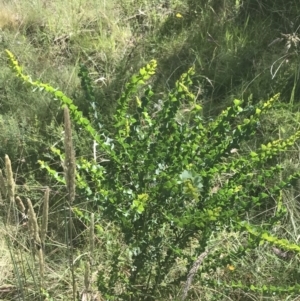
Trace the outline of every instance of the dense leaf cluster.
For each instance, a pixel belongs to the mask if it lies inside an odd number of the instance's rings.
[[[253,107],[244,106],[242,101],[236,100],[216,118],[212,120],[203,117],[202,108],[191,91],[194,69],[190,69],[180,77],[172,90],[165,94],[158,109],[154,109],[155,93],[150,85],[145,84],[156,74],[157,62],[153,60],[132,77],[126,86],[120,98],[114,115],[115,125],[113,131],[95,130],[94,122],[102,125],[100,112],[94,106],[94,120],[90,121],[82,115],[72,101],[62,92],[38,81],[32,81],[29,76],[24,75],[13,55],[7,51],[16,74],[32,86],[45,90],[61,101],[61,105],[69,107],[73,121],[85,131],[97,145],[97,153],[102,159],[96,157],[92,160],[77,158],[77,185],[78,195],[89,201],[97,210],[99,220],[112,222],[123,236],[129,258],[126,272],[119,268],[125,263],[122,251],[116,248],[112,250],[113,263],[108,275],[99,271],[98,282],[99,290],[109,299],[154,300],[158,290],[162,290],[166,283],[180,284],[186,275],[178,275],[170,280],[168,275],[178,258],[185,259],[189,268],[195,259],[184,252],[193,237],[200,241],[195,253],[199,254],[205,250],[212,234],[225,227],[235,231],[245,231],[249,233],[249,244],[238,254],[242,257],[246,249],[254,248],[263,240],[285,249],[299,252],[299,246],[270,235],[271,228],[286,214],[280,192],[300,177],[300,172],[296,172],[280,182],[270,186],[270,182],[281,169],[280,165],[269,166],[271,161],[297,141],[300,135],[300,130],[287,139],[272,141],[249,153],[239,153],[242,144],[257,132],[261,115],[270,110],[280,95],[275,95],[270,99]],[[270,204],[274,207],[273,214],[264,216],[265,224],[263,228],[245,222],[252,213],[258,212],[263,204]],[[94,101],[93,90],[86,71],[82,68],[80,75],[83,88],[92,102]],[[189,110],[186,120],[178,120],[178,113],[183,106]],[[45,162],[41,162],[51,175],[60,181],[64,181]],[[278,292],[290,290],[281,288],[275,289],[262,287],[262,291]],[[216,256],[210,263],[215,268],[221,263],[220,257]],[[81,209],[75,205],[73,210],[79,217],[84,219]],[[120,283],[123,289],[116,291],[116,283]],[[238,284],[228,284],[232,287],[242,287]],[[59,156],[64,157],[58,150],[54,150]],[[258,290],[254,285],[251,289]]]

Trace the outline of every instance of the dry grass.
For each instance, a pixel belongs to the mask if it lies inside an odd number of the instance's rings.
[[[10,252],[7,245],[6,240],[6,231],[3,223],[1,221],[0,224],[0,272],[1,270],[0,277],[0,287],[5,284],[7,284],[7,279],[11,279],[13,266],[11,260]]]
[[[0,0],[0,29],[8,29],[14,31],[18,30],[26,35],[32,35],[34,39],[39,39],[39,35],[45,40],[52,43],[57,46],[61,47],[67,42],[71,40],[76,42],[86,51],[102,51],[103,58],[109,54],[113,54],[115,58],[119,58],[127,47],[132,36],[129,26],[122,20],[121,13],[115,1],[85,0],[70,1],[64,2],[58,0],[50,1],[37,0],[33,2],[17,0],[8,3],[4,0]],[[52,50],[56,50],[54,46]]]
[[[0,29],[2,29],[17,30],[20,25],[21,21],[20,16],[14,9],[13,5],[11,4],[6,4],[2,2],[4,1],[0,1]]]

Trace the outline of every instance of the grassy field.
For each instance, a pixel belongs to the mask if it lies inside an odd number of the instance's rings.
[[[204,119],[214,118],[235,99],[241,99],[250,107],[281,92],[281,98],[275,108],[262,117],[260,127],[250,142],[244,143],[236,155],[241,156],[246,152],[256,150],[261,143],[288,137],[299,130],[299,18],[300,6],[297,1],[289,1],[289,6],[280,1],[228,1],[214,0],[206,1],[156,0],[76,0],[72,1],[12,0],[0,0],[0,144],[0,168],[9,184],[7,171],[11,168],[13,173],[12,197],[0,192],[0,300],[74,300],[73,291],[78,292],[77,300],[109,300],[98,289],[97,276],[102,272],[104,278],[114,264],[114,250],[120,250],[123,264],[118,267],[123,275],[130,275],[128,264],[132,259],[126,248],[122,234],[113,222],[97,220],[97,208],[92,208],[83,196],[73,209],[83,216],[73,221],[74,244],[71,249],[73,261],[70,265],[70,246],[67,239],[66,192],[64,185],[54,180],[41,169],[38,160],[48,160],[51,166],[63,173],[61,158],[50,151],[53,146],[62,147],[64,139],[63,115],[58,99],[21,82],[11,71],[5,49],[11,50],[23,68],[23,72],[36,80],[47,83],[68,95],[88,119],[96,120],[91,102],[83,91],[78,73],[82,65],[87,67],[95,95],[95,104],[102,116],[101,122],[108,128],[113,128],[113,112],[129,78],[153,58],[158,62],[157,72],[151,83],[153,90],[162,91],[152,99],[156,103],[170,92],[179,76],[193,66],[195,70],[193,92],[202,106]],[[221,224],[218,233],[209,238],[209,251],[225,258],[230,255],[231,262],[205,271],[196,275],[189,289],[189,300],[292,301],[300,300],[300,291],[272,293],[257,289],[263,284],[285,288],[299,284],[299,255],[295,252],[288,252],[265,243],[241,256],[236,255],[245,244],[246,234],[229,230]],[[17,196],[28,206],[27,199],[31,200],[39,227],[43,228],[43,221],[49,218],[44,260],[33,252],[31,226],[26,218],[17,225],[9,223],[9,198]],[[272,234],[299,246],[300,209],[299,204],[299,180],[293,186],[283,191],[281,196],[287,211],[285,217],[275,225]],[[180,300],[190,267],[183,258],[178,258],[153,300]],[[299,169],[299,147],[296,143],[289,151],[280,154],[279,163],[283,166],[279,180]],[[72,134],[77,156],[88,159],[94,158],[93,143],[78,126]],[[196,259],[199,243],[196,236],[182,252]],[[181,122],[187,118],[190,108],[183,106],[178,117]],[[50,189],[49,212],[43,212],[48,185]],[[272,213],[274,208],[267,205],[261,209],[261,214]],[[181,285],[172,285],[172,280],[182,276]],[[38,281],[42,269],[43,289]],[[116,294],[125,288],[115,285]],[[220,177],[218,185],[222,186],[226,180]],[[244,284],[239,287],[231,286],[232,282]],[[5,155],[9,155],[11,166],[5,160]],[[202,266],[209,266],[204,257]],[[249,220],[260,217],[249,216]]]

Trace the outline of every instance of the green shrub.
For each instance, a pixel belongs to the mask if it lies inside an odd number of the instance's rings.
[[[242,257],[248,249],[253,249],[262,242],[267,242],[283,249],[299,252],[300,247],[271,235],[272,228],[286,213],[281,192],[300,177],[300,172],[295,172],[283,180],[276,176],[283,168],[273,159],[293,145],[300,136],[300,130],[286,139],[274,140],[249,153],[240,153],[240,146],[255,134],[259,126],[260,116],[271,109],[280,96],[275,94],[271,99],[249,108],[237,99],[214,120],[204,118],[202,108],[191,91],[194,72],[192,68],[182,75],[172,90],[167,93],[160,106],[153,104],[155,93],[147,83],[155,74],[157,65],[154,59],[132,77],[125,87],[114,115],[115,127],[109,131],[100,127],[99,132],[82,114],[68,97],[62,92],[38,81],[33,81],[23,73],[13,55],[7,51],[15,73],[25,82],[46,91],[61,101],[63,106],[68,106],[74,123],[83,130],[97,146],[93,159],[77,158],[77,198],[88,200],[90,208],[96,211],[96,230],[103,236],[101,224],[110,222],[116,239],[106,246],[107,258],[111,263],[108,270],[99,270],[97,285],[102,294],[109,300],[155,300],[173,285],[178,286],[186,277],[197,256],[208,256],[207,265],[203,265],[203,270],[230,263],[230,256],[222,258],[218,252],[206,252],[210,236],[225,228],[236,231],[246,231],[249,235],[244,247],[237,249],[235,256]],[[83,89],[93,101],[93,91],[86,72],[81,74]],[[80,201],[74,201],[73,212],[86,223],[88,219],[80,205]],[[288,288],[267,287],[263,286],[262,290],[268,293],[292,291]],[[64,182],[57,172],[41,161],[41,165],[58,181]],[[94,107],[94,119],[101,125],[101,108]],[[192,240],[197,240],[197,244],[191,253],[184,252]],[[180,262],[185,268],[174,273],[174,268]],[[64,159],[64,154],[53,148],[54,153]],[[225,284],[235,288],[242,288],[242,284]],[[187,112],[179,118],[183,105]],[[260,218],[250,218],[259,212]],[[260,290],[255,285],[252,290]]]

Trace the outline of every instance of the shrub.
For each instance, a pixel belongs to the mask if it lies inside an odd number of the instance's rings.
[[[194,69],[190,69],[180,77],[175,86],[158,105],[154,105],[156,94],[146,82],[154,76],[157,65],[154,59],[131,78],[121,96],[114,116],[115,126],[109,131],[101,127],[101,110],[93,106],[95,120],[100,126],[100,134],[64,93],[38,81],[33,81],[23,73],[13,55],[7,51],[15,73],[24,81],[51,94],[69,108],[73,122],[87,133],[98,147],[94,152],[94,159],[77,158],[77,172],[76,179],[77,199],[85,198],[95,212],[96,227],[101,233],[101,223],[111,222],[118,240],[107,246],[107,258],[112,262],[109,270],[99,270],[97,285],[102,294],[109,300],[154,300],[172,285],[178,286],[187,276],[187,271],[191,267],[185,292],[203,260],[208,256],[206,269],[230,263],[230,257],[222,258],[217,250],[213,252],[207,249],[210,236],[225,228],[236,231],[246,231],[249,235],[245,246],[236,251],[236,256],[243,256],[248,249],[253,249],[261,242],[267,242],[287,250],[299,251],[300,247],[271,235],[272,228],[286,213],[281,191],[300,178],[300,172],[293,173],[284,180],[276,181],[276,176],[283,168],[273,159],[286,150],[300,137],[300,131],[286,139],[272,141],[249,153],[240,152],[240,147],[256,133],[261,115],[270,110],[280,95],[275,95],[267,101],[251,107],[244,106],[243,102],[237,99],[215,119],[211,120],[203,116],[201,106],[191,92]],[[75,214],[85,222],[89,222],[76,198],[72,207]],[[86,73],[81,73],[83,87],[93,100],[93,91]],[[64,179],[44,161],[40,164],[57,180],[64,183]],[[184,251],[196,238],[197,243],[191,254]],[[266,292],[283,292],[286,288],[267,287]],[[174,268],[180,262],[188,269],[174,272]],[[64,155],[57,149],[52,150],[64,160]],[[248,218],[258,212],[262,213],[260,218]],[[183,106],[186,113],[178,119]],[[233,282],[230,287],[242,287]],[[271,210],[262,212],[262,206]]]

